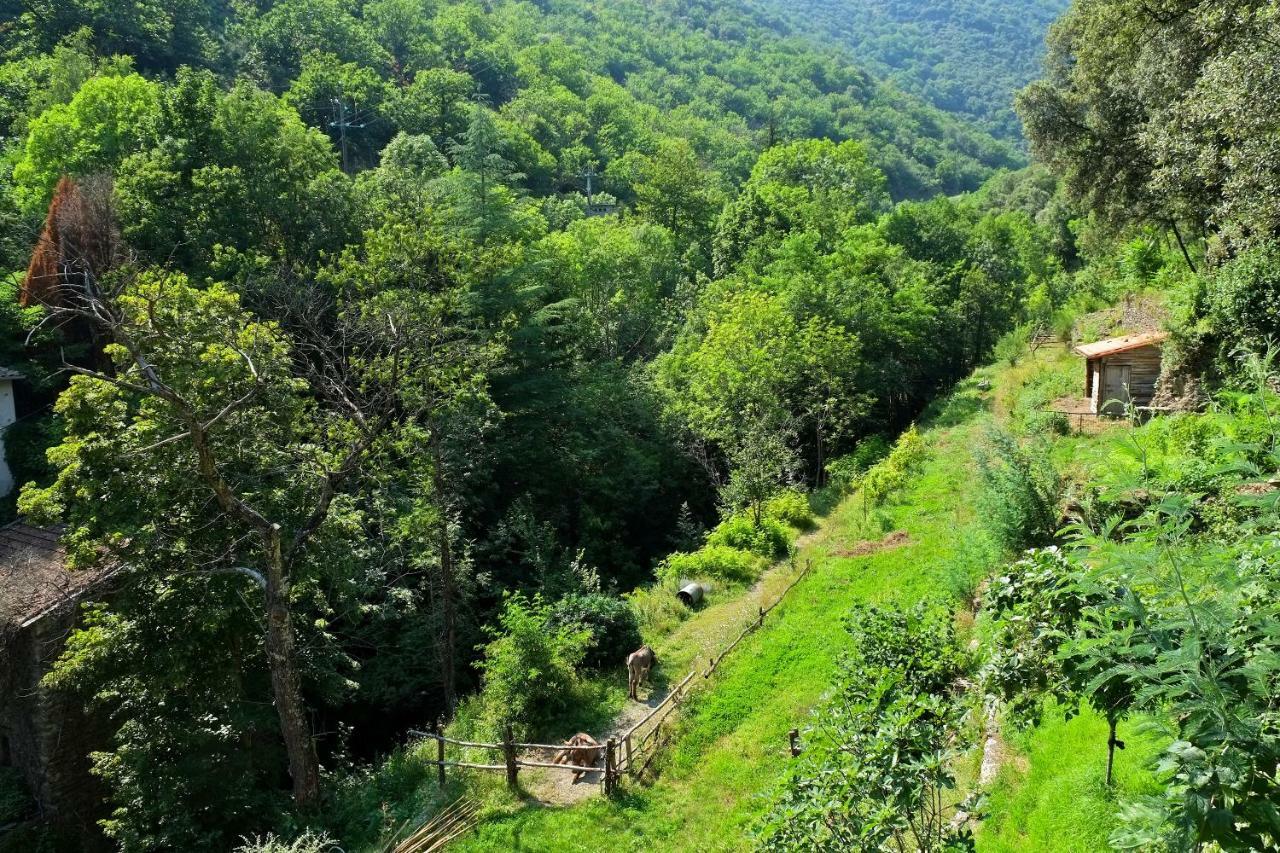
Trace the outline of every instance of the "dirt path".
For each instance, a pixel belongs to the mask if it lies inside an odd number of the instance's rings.
[[[621,711],[607,728],[587,733],[603,745],[611,737],[619,739],[664,700],[671,689],[693,668],[706,669],[709,655],[724,648],[759,614],[760,609],[773,603],[802,567],[804,562],[781,561],[768,568],[751,588],[733,597],[712,603],[690,616],[669,635],[653,641],[658,660],[657,678],[641,692],[643,701],[628,700]],[[571,772],[539,768],[521,769],[521,785],[532,799],[545,805],[571,805],[601,793],[603,784],[603,752],[598,770],[584,775],[575,783]],[[797,550],[806,549],[825,538],[826,528],[821,526],[797,539]],[[538,750],[521,755],[530,760],[550,763],[556,755],[552,750]]]
[[[545,805],[571,805],[603,792],[603,753],[596,771],[585,774],[575,783],[572,772],[539,768],[521,769],[521,785],[532,799]],[[618,739],[655,708],[668,695],[669,687],[650,687],[647,694],[642,690],[643,701],[637,702],[628,699],[623,709],[606,730],[589,733],[603,745],[610,738]],[[520,757],[542,762],[550,762],[555,758],[555,751],[540,750],[524,754]]]

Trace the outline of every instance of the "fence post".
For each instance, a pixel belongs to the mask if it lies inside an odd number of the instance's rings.
[[[765,613],[764,608],[761,606],[759,610],[758,628],[762,627],[764,619]]]
[[[612,795],[616,787],[616,738],[610,737],[607,742],[606,748],[604,788],[606,796]]]
[[[514,791],[517,787],[518,766],[516,762],[516,752],[512,727],[508,724],[505,729],[505,738],[502,746],[506,767],[507,784]]]
[[[801,750],[797,743],[799,734],[798,729],[793,729],[789,731],[790,749],[790,753],[793,758],[800,754]]]
[[[436,736],[437,754],[437,773],[438,785],[442,790],[445,786],[446,782],[445,767],[445,743],[443,739],[443,719],[438,717],[434,724],[433,731]]]
[[[625,761],[628,774],[634,777],[634,765],[632,747],[632,738],[629,731],[624,739]]]

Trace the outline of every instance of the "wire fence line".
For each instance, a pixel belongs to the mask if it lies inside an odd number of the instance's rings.
[[[813,562],[806,559],[804,567],[768,607],[760,607],[757,616],[719,653],[709,656],[706,668],[701,670],[696,666],[650,711],[619,737],[609,737],[605,743],[590,745],[525,743],[514,740],[511,726],[507,727],[503,741],[496,743],[468,741],[446,737],[442,722],[437,722],[430,731],[408,730],[410,736],[434,741],[437,746],[436,759],[424,763],[436,766],[438,784],[444,788],[447,767],[505,773],[509,787],[517,788],[519,769],[523,767],[582,773],[600,772],[600,755],[604,757],[602,788],[607,796],[617,790],[623,776],[638,780],[650,768],[664,746],[674,737],[676,729],[671,723],[674,712],[687,701],[697,683],[694,678],[700,674],[708,681],[724,660],[746,638],[763,627],[766,618],[810,572]],[[504,759],[500,765],[446,759],[446,745],[500,753]],[[528,750],[552,750],[571,758],[579,758],[584,754],[595,755],[592,765],[539,761],[521,757],[519,753]]]

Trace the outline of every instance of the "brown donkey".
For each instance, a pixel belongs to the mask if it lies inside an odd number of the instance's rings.
[[[642,645],[642,647],[629,655],[626,660],[628,672],[628,698],[638,701],[638,690],[643,681],[648,678],[650,672],[656,661],[656,656],[653,650],[647,645]]]
[[[567,765],[581,767],[595,767],[599,760],[603,747],[593,738],[588,734],[579,732],[565,742],[565,748],[558,752],[552,763],[559,765]],[[572,783],[576,784],[587,771],[578,770],[574,772]]]

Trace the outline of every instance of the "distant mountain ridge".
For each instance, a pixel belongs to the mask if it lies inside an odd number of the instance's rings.
[[[1021,141],[1021,125],[1012,109],[1013,93],[1040,75],[1046,30],[1070,6],[1070,0],[765,0],[799,28],[829,38],[851,49],[864,67],[946,111],[971,118],[998,138]]]

